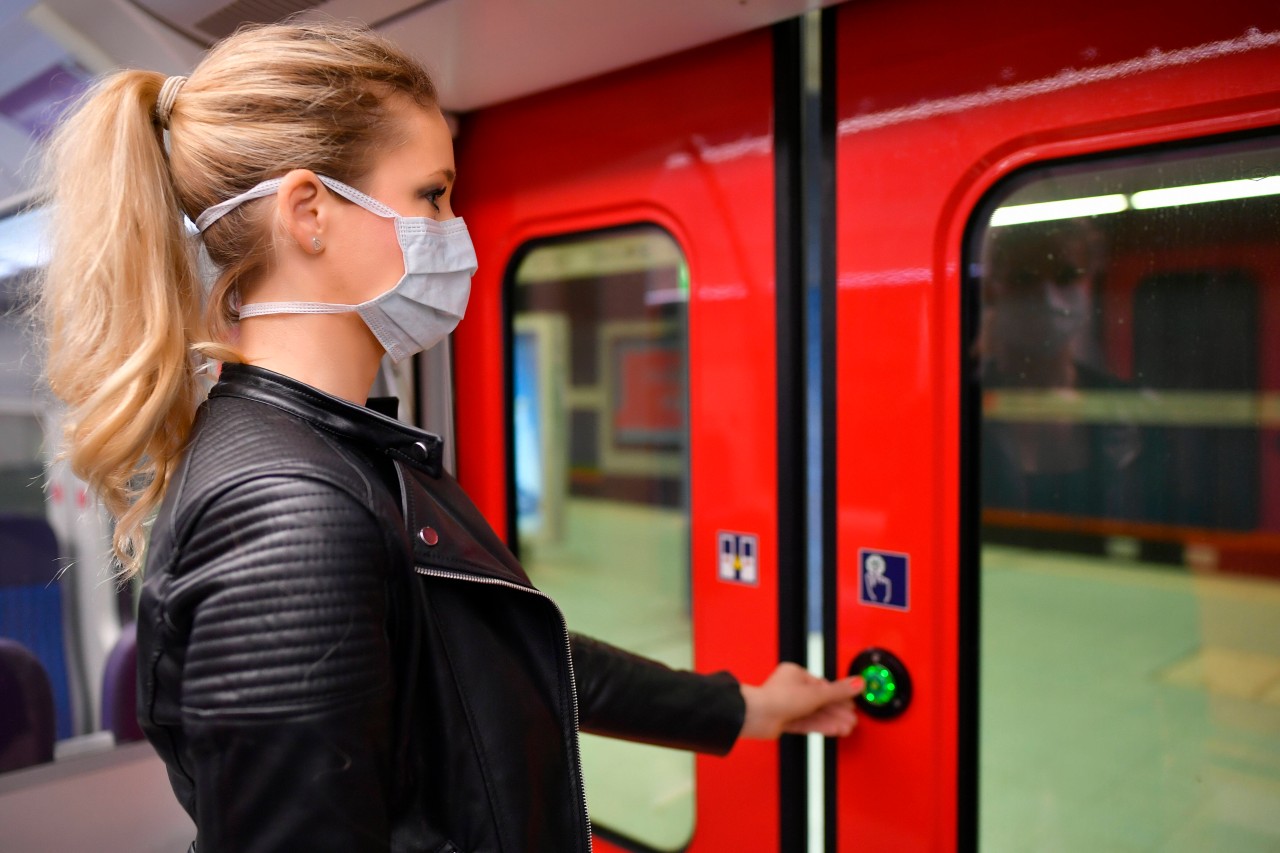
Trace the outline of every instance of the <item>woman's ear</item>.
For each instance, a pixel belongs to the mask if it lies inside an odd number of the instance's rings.
[[[315,173],[307,169],[293,169],[285,175],[276,196],[277,204],[277,220],[294,242],[304,253],[314,255],[323,250],[323,231],[327,217],[325,209],[328,199],[328,193]]]

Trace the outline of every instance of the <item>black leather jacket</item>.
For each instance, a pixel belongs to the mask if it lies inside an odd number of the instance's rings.
[[[451,477],[440,470],[440,439],[262,368],[227,364],[198,417],[187,456],[172,480],[152,533],[139,617],[139,716],[148,737],[165,760],[174,791],[197,825],[199,853],[271,851],[584,851],[591,845],[578,757],[578,729],[714,753],[728,752],[740,729],[745,707],[733,676],[681,673],[567,631],[557,606],[538,590]]]

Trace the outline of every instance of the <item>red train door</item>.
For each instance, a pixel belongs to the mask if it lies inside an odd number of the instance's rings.
[[[497,530],[506,532],[534,581],[561,603],[571,627],[678,666],[762,679],[780,658],[774,256],[775,243],[771,36],[758,32],[639,67],[465,115],[457,139],[460,181],[454,207],[468,222],[480,258],[468,313],[454,340],[458,477]],[[728,758],[704,758],[584,737],[584,768],[598,849],[778,850],[780,846],[779,759],[775,744],[741,743]]]
[[[829,809],[839,850],[1275,849],[1279,715],[1269,687],[1280,674],[1272,489],[1258,473],[1273,464],[1274,330],[1276,230],[1273,182],[1279,183],[1280,19],[1273,5],[1228,0],[1214,5],[1079,3],[1065,9],[1017,2],[963,4],[923,1],[851,4],[835,9],[836,412],[834,653],[841,669],[866,647],[886,648],[906,667],[914,694],[899,717],[867,720],[840,746]],[[1037,319],[1027,307],[1035,301],[1052,312]]]

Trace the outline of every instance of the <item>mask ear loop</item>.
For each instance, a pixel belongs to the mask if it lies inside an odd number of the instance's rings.
[[[341,182],[323,175],[317,175],[320,181],[337,194],[381,217],[392,219],[403,218],[395,210],[360,191]]]
[[[248,201],[268,196],[276,193],[283,182],[281,178],[274,178],[262,182],[245,192],[210,207],[197,216],[195,223],[197,231],[202,233],[210,227],[216,221],[240,205]]]
[[[243,203],[277,193],[283,182],[282,178],[273,178],[262,182],[243,193],[207,208],[195,220],[196,229],[202,233],[216,221]],[[383,218],[394,219],[402,218],[395,210],[360,191],[341,182],[323,175],[317,175],[318,179],[333,192]]]

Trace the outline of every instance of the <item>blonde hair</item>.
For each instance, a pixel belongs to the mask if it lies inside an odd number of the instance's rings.
[[[126,577],[139,571],[145,546],[144,522],[158,506],[184,446],[202,393],[197,371],[203,356],[234,361],[231,341],[238,290],[266,270],[272,258],[271,205],[246,203],[213,224],[203,235],[204,247],[221,271],[207,295],[197,270],[195,246],[182,221],[267,179],[303,167],[358,186],[397,124],[391,98],[405,95],[424,107],[436,105],[436,91],[427,73],[410,57],[371,31],[350,25],[290,23],[243,29],[214,47],[183,84],[149,71],[127,70],[107,76],[88,92],[51,138],[44,185],[51,203],[51,256],[41,280],[40,310],[47,340],[46,374],[52,391],[68,406],[64,427],[65,456],[117,521],[112,547]],[[163,86],[167,102],[156,110]]]

